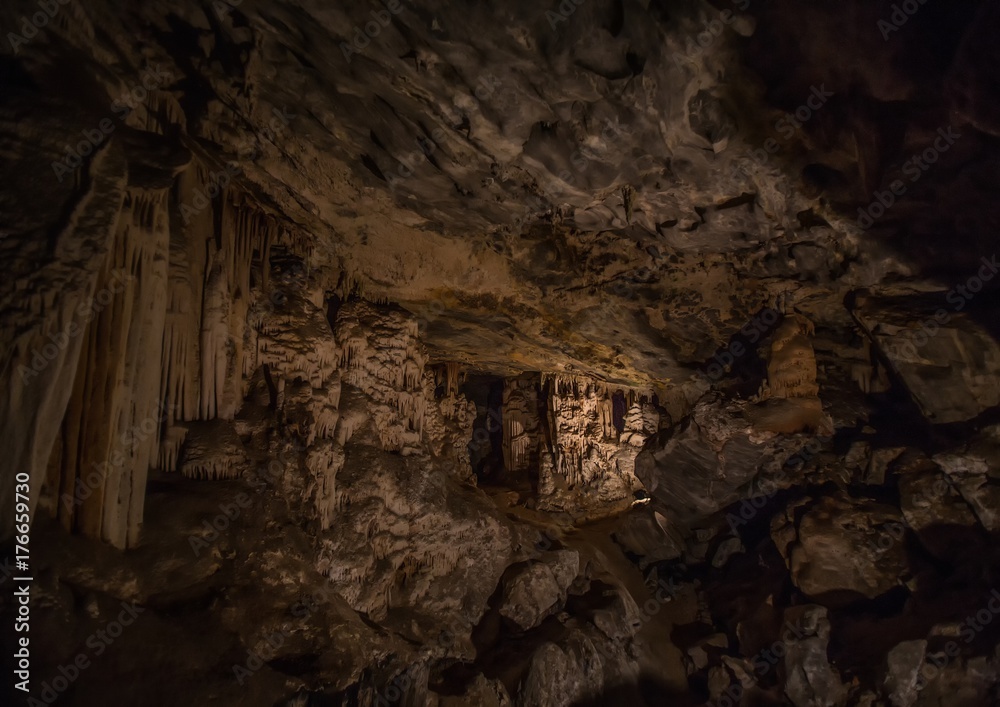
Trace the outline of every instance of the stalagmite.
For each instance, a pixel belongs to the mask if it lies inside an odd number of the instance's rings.
[[[814,707],[1000,705],[999,597],[1000,467],[1000,265],[993,248],[1000,212],[993,192],[1000,159],[1000,2],[951,2],[439,2],[3,0],[0,16],[0,502],[0,586],[14,590],[14,684],[37,704],[526,707],[789,704]]]
[[[539,408],[538,393],[538,378],[531,376],[507,379],[504,384],[501,418],[503,422],[503,452],[505,469],[514,474],[527,474],[537,462],[537,455],[543,443],[541,424],[538,413]]]
[[[829,417],[824,414],[818,394],[816,358],[809,338],[814,332],[814,324],[799,314],[790,314],[782,322],[772,337],[768,357],[768,377],[756,399],[761,404],[752,410],[751,415],[757,429],[790,434],[808,429],[829,431],[833,427]]]
[[[395,451],[414,450],[422,438],[428,401],[434,399],[434,380],[426,365],[426,358],[416,338],[416,331],[408,318],[397,312],[382,313],[367,303],[359,302],[343,309],[334,333],[341,352],[337,362],[344,371],[344,381],[361,390],[382,404],[381,411],[374,417],[383,447]]]
[[[505,467],[510,471],[520,473],[538,472],[539,508],[583,508],[607,512],[631,502],[633,492],[641,486],[634,476],[633,469],[635,456],[647,437],[659,430],[659,413],[649,401],[649,392],[630,390],[628,396],[631,403],[621,437],[614,425],[613,393],[605,382],[584,377],[542,374],[508,379],[505,383],[502,413]],[[546,415],[539,419],[539,395]]]

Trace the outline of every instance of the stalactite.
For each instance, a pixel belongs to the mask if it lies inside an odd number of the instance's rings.
[[[179,472],[187,478],[209,481],[236,478],[240,476],[248,465],[244,449],[230,422],[222,420],[190,423],[179,464]]]
[[[374,418],[381,445],[394,451],[416,449],[422,439],[426,421],[428,399],[433,399],[434,383],[426,364],[426,357],[416,338],[418,330],[411,319],[398,312],[382,313],[369,303],[357,302],[341,313],[335,332],[339,350],[338,364],[344,372],[344,380],[386,406],[392,414],[376,414]],[[344,439],[349,436],[346,432],[339,436]]]
[[[513,473],[527,473],[536,462],[537,453],[542,443],[538,413],[538,401],[534,376],[508,379],[505,383],[502,401],[501,416],[503,423],[503,453],[505,468]]]
[[[335,362],[340,359],[323,312],[311,311],[305,326],[314,330],[294,350],[282,349],[250,326],[251,306],[270,282],[269,261],[277,240],[305,247],[310,238],[291,229],[277,230],[274,219],[232,185],[216,198],[204,198],[217,174],[197,157],[175,177],[173,188],[165,186],[174,167],[149,180],[149,170],[135,169],[133,185],[125,183],[126,167],[123,160],[118,183],[103,165],[110,152],[96,155],[91,170],[104,192],[91,196],[96,207],[118,215],[109,221],[105,250],[88,262],[86,249],[98,246],[99,219],[92,218],[88,240],[56,238],[56,258],[75,263],[77,275],[92,278],[85,291],[64,277],[66,289],[80,300],[95,294],[94,315],[67,347],[72,363],[54,365],[66,403],[59,403],[59,444],[43,443],[50,463],[38,475],[49,479],[48,493],[67,496],[70,502],[48,504],[66,527],[123,547],[136,545],[142,520],[146,474],[150,467],[173,471],[180,463],[188,475],[209,478],[229,477],[241,471],[233,462],[198,459],[197,442],[187,439],[189,424],[200,419],[234,418],[256,370],[271,357],[285,362],[287,375],[306,377],[318,391],[313,423],[306,433],[309,443],[334,436],[338,421],[339,380]],[[129,119],[147,121],[137,127],[162,135],[165,124],[184,125],[176,98],[151,90],[148,111],[135,111]],[[36,308],[36,318],[51,310],[61,331],[80,316],[68,317],[54,287],[26,287],[34,293],[18,306]],[[263,328],[286,333],[289,323],[268,321]],[[308,293],[316,305],[323,305],[323,292]],[[326,346],[311,346],[310,340],[325,340]],[[410,406],[419,418],[419,405]]]
[[[167,428],[162,435],[156,467],[158,469],[171,471],[177,468],[180,451],[186,438],[187,431],[186,427],[173,426]]]
[[[156,459],[165,413],[159,401],[161,362],[149,353],[162,351],[166,318],[167,262],[169,246],[169,220],[167,214],[167,191],[130,188],[122,204],[119,225],[105,270],[99,282],[97,302],[103,305],[88,327],[71,401],[63,420],[63,446],[60,456],[61,492],[79,501],[58,506],[64,525],[123,548],[137,543],[142,517],[147,471]]]
[[[615,427],[613,393],[606,382],[585,377],[556,374],[540,374],[538,389],[544,391],[545,423],[545,449],[538,458],[539,480],[539,508],[560,509],[615,508],[631,501],[632,493],[640,484],[634,475],[634,459],[646,438],[659,429],[659,413],[653,405],[645,401],[652,397],[649,391],[629,389],[624,396],[628,406],[624,432],[620,435]],[[505,461],[523,463],[514,444],[517,438],[515,425],[505,429]],[[503,415],[517,415],[517,405],[507,404]]]
[[[208,243],[214,241],[215,224],[213,210],[209,208],[186,214],[173,222],[170,236],[168,302],[163,355],[163,373],[161,377],[161,397],[170,414],[168,424],[199,419],[202,394],[202,333],[205,275],[208,263]],[[208,172],[200,161],[196,160],[191,167],[178,177],[177,200],[182,206],[195,203],[196,195],[202,192],[209,178]],[[176,459],[176,451],[161,450],[161,459]]]
[[[218,413],[224,402],[228,363],[227,343],[229,339],[229,294],[227,284],[227,262],[223,251],[215,251],[210,257],[210,263],[205,280],[203,312],[201,331],[201,360],[202,382],[200,394],[200,419],[213,419]]]
[[[310,448],[306,456],[306,467],[312,476],[313,484],[311,492],[320,529],[327,530],[332,525],[339,506],[336,485],[336,476],[345,463],[343,447],[330,439],[321,444]]]

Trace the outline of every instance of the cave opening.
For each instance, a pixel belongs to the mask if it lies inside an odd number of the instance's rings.
[[[612,396],[612,420],[613,426],[619,435],[625,430],[625,421],[628,410],[628,402],[623,391],[619,389],[614,392]]]
[[[335,326],[337,319],[337,315],[344,303],[344,299],[336,293],[327,293],[326,300],[327,308],[326,312],[327,320],[331,327]]]
[[[504,379],[500,376],[473,373],[466,376],[465,382],[460,385],[459,392],[475,404],[477,412],[468,446],[471,465],[478,482],[488,485],[500,486],[507,480],[507,472],[504,462],[503,445],[504,441],[503,416]]]

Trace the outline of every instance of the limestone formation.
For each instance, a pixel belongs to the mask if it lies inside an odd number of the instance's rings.
[[[28,621],[5,704],[404,707],[592,707],[626,705],[975,707],[1000,704],[1000,342],[997,250],[1000,93],[995,76],[999,3],[571,0],[453,3],[424,0],[233,0],[150,2],[9,0],[0,7],[0,408],[1,615]]]
[[[789,511],[784,518],[775,518],[772,530],[778,548],[788,565],[793,582],[807,595],[815,598],[826,597],[834,602],[838,593],[856,593],[873,599],[901,583],[907,565],[904,541],[907,529],[900,514],[894,508],[830,496],[807,508],[806,513]],[[786,533],[787,524],[794,526]]]

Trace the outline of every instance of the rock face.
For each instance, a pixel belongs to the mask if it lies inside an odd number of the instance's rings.
[[[827,497],[799,508],[790,507],[783,517],[776,517],[772,525],[772,536],[790,571],[792,580],[807,596],[817,597],[845,592],[856,593],[869,598],[875,598],[898,585],[907,566],[905,546],[902,542],[906,531],[901,514],[892,507],[835,497]]]
[[[499,612],[523,631],[538,625],[543,618],[565,601],[567,590],[579,572],[579,556],[577,552],[568,550],[553,552],[519,571],[505,583],[503,601]]]
[[[785,624],[798,627],[796,638],[788,642],[783,664],[786,675],[785,692],[789,700],[797,707],[832,707],[846,703],[847,690],[835,669],[830,666],[827,653],[830,636],[830,625],[825,608],[817,606],[804,606],[785,610]]]
[[[651,403],[651,396],[629,391],[627,396],[592,381],[555,378],[547,381],[547,418],[550,428],[551,451],[542,451],[539,469],[539,508],[558,510],[619,507],[627,506],[640,486],[634,472],[636,457],[646,438],[660,429],[660,411]],[[615,419],[615,396],[620,400],[620,407],[627,410],[619,420]]]
[[[684,540],[680,530],[663,515],[649,507],[637,507],[630,513],[625,515],[621,523],[615,530],[613,537],[621,547],[639,557],[642,565],[659,561],[676,559],[682,556],[685,548]]]
[[[599,694],[603,683],[601,659],[593,643],[584,636],[571,636],[566,650],[550,643],[543,644],[534,656],[523,691],[523,697],[520,703],[527,707],[542,707],[546,705],[571,705],[588,695]]]
[[[862,297],[853,313],[859,323],[871,337],[879,353],[902,381],[925,416],[936,423],[949,423],[969,420],[1000,403],[1000,384],[995,375],[1000,356],[1000,347],[989,331],[968,314],[961,311],[968,301],[953,292],[941,291],[918,297]]]
[[[783,471],[786,462],[794,457],[806,443],[806,439],[757,430],[750,417],[751,405],[744,402],[723,403],[717,396],[707,396],[696,404],[690,416],[674,428],[652,440],[636,459],[636,475],[656,501],[668,511],[671,518],[690,523],[709,516],[745,495],[753,481],[760,475],[785,478],[786,483],[791,484],[794,476]]]
[[[972,509],[981,524],[989,531],[1000,531],[1000,516],[997,512],[997,503],[1000,499],[1000,486],[996,476],[997,427],[988,431],[979,447],[979,453],[963,454],[948,454],[936,455],[934,459],[941,467],[947,476],[949,483],[957,490]]]
[[[956,547],[970,542],[969,531],[978,527],[979,522],[972,508],[946,474],[934,464],[925,460],[904,471],[899,478],[900,508],[906,522],[929,552],[939,559],[946,560],[955,555]]]
[[[927,647],[927,640],[915,640],[901,643],[891,650],[887,657],[885,688],[893,707],[909,707],[916,702],[921,686],[921,672]]]
[[[1000,97],[994,75],[1000,2],[825,3],[593,0],[453,4],[436,0],[145,2],[10,0],[0,7],[0,437],[0,538],[30,555],[31,681],[3,704],[129,705],[566,706],[691,704],[911,707],[1000,704],[1000,553],[1000,358],[996,243]],[[11,558],[2,558],[0,584],[17,576]],[[0,614],[25,611],[5,590]]]

